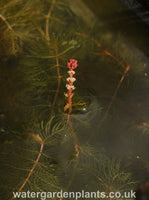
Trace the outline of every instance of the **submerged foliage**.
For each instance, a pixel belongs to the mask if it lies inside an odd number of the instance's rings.
[[[127,170],[124,164],[118,158],[114,159],[111,151],[111,147],[107,141],[111,141],[111,128],[115,128],[116,124],[120,125],[114,133],[116,138],[121,140],[121,127],[123,127],[123,135],[131,140],[133,136],[129,132],[125,132],[129,118],[122,123],[119,119],[120,112],[115,112],[121,104],[124,104],[123,97],[132,89],[129,85],[131,81],[132,72],[131,63],[125,61],[125,56],[118,54],[115,49],[103,48],[101,34],[95,34],[96,27],[91,30],[88,25],[83,25],[82,19],[75,15],[70,8],[67,0],[46,0],[42,1],[38,0],[9,0],[5,1],[0,1],[0,24],[1,28],[0,51],[1,64],[0,69],[0,89],[3,94],[0,100],[1,137],[0,170],[0,187],[2,199],[13,199],[12,192],[19,191],[59,191],[62,189],[65,191],[78,191],[82,188],[88,191],[101,190],[107,193],[111,191],[118,191],[123,192],[134,188],[138,179],[134,177],[132,164]],[[78,67],[76,70],[77,81],[76,82],[77,89],[74,93],[70,118],[64,112],[64,107],[67,100],[64,96],[67,73],[67,62],[70,57],[78,60]],[[91,87],[90,76],[92,76],[95,92]],[[147,133],[148,126],[146,125],[143,133]],[[123,118],[129,117],[124,115],[126,104],[124,106]],[[111,126],[106,126],[108,122]],[[96,91],[100,92],[98,96]],[[142,127],[138,125],[137,129]],[[114,112],[114,120],[112,117]]]

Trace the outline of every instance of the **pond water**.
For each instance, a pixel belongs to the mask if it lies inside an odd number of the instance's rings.
[[[85,72],[79,76],[80,86],[94,89],[94,99],[96,95],[96,100],[94,106],[97,107],[99,114],[95,115],[95,108],[91,106],[88,107],[89,113],[81,114],[80,119],[86,121],[94,116],[94,120],[91,123],[91,129],[85,131],[93,134],[92,142],[98,146],[98,143],[101,143],[109,153],[117,157],[128,160],[131,156],[134,160],[141,156],[147,159],[148,140],[147,127],[149,114],[148,111],[148,87],[149,79],[148,75],[149,61],[148,56],[144,53],[148,54],[149,50],[146,44],[148,41],[148,37],[147,37],[149,29],[146,24],[145,24],[119,1],[112,1],[108,2],[102,1],[95,1],[94,4],[89,1],[85,1],[87,6],[92,8],[94,12],[87,15],[92,19],[96,20],[100,24],[97,30],[99,38],[103,45],[103,50],[106,46],[110,54],[105,55],[103,59],[102,54],[95,52],[92,53],[101,56],[100,62],[95,59],[95,61],[81,66]],[[129,65],[130,69],[122,82],[121,79],[124,75],[125,67]],[[127,26],[124,33],[122,27]],[[109,112],[104,119],[104,113]],[[133,24],[130,24],[130,20],[132,20]],[[142,167],[142,173],[145,172]],[[144,177],[148,177],[147,173]]]
[[[31,26],[31,21],[37,30],[31,29],[31,40],[24,39],[26,35],[21,35],[24,30],[23,24],[21,29],[16,28],[16,33],[21,36],[15,35],[15,41],[19,40],[18,46],[24,43],[21,51],[14,55],[6,55],[2,58],[0,70],[1,91],[0,108],[0,127],[1,151],[0,160],[2,164],[0,168],[0,176],[8,187],[0,186],[3,191],[2,195],[3,199],[10,199],[13,191],[58,191],[62,189],[68,191],[79,191],[83,189],[89,191],[102,190],[106,192],[113,191],[125,191],[136,190],[138,183],[149,179],[149,153],[148,149],[149,139],[149,49],[148,45],[149,39],[149,27],[119,0],[106,1],[100,0],[91,1],[87,0],[82,1],[76,0],[71,2],[66,0],[66,6],[59,0],[54,11],[48,12],[55,17],[44,23],[43,15],[39,17],[40,12],[47,12],[46,2],[36,1],[43,6],[38,10],[34,4],[31,9],[38,11],[28,25]],[[65,87],[67,75],[67,61],[71,58],[78,59],[78,65],[75,76],[76,78],[74,95],[72,99],[72,112],[69,117],[64,109],[68,99],[64,97]],[[24,9],[28,8],[29,4],[25,4]],[[45,36],[43,31],[46,26]],[[17,17],[11,20],[17,21]],[[46,24],[50,23],[50,29]],[[24,23],[28,23],[27,19]]]

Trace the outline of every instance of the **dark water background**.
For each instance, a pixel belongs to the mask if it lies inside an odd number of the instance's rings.
[[[84,75],[79,75],[80,83],[80,87],[83,86],[86,88],[92,88],[95,92],[96,101],[93,100],[93,105],[91,104],[87,109],[90,111],[82,116],[82,120],[86,121],[93,117],[93,120],[90,121],[90,128],[86,129],[82,128],[84,132],[88,135],[89,132],[92,136],[91,143],[98,149],[100,145],[98,144],[102,144],[111,157],[122,159],[126,165],[130,160],[135,163],[132,170],[134,174],[139,177],[141,182],[149,177],[149,167],[148,163],[149,159],[149,152],[148,148],[149,136],[148,128],[149,111],[148,107],[149,99],[149,95],[148,91],[149,87],[149,58],[148,60],[149,50],[148,46],[149,42],[149,26],[146,24],[120,1],[115,0],[111,1],[94,0],[94,1],[85,0],[86,5],[91,9],[97,18],[97,23],[99,27],[97,30],[100,40],[109,50],[118,54],[118,58],[121,61],[130,65],[130,70],[122,83],[114,100],[106,120],[102,124],[100,128],[99,127],[100,122],[109,104],[120,79],[124,69],[119,71],[119,66],[116,67],[117,63],[105,56],[105,57],[96,63],[86,63],[84,67],[81,69],[85,71]]]

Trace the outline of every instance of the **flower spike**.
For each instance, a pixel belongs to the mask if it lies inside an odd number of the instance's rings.
[[[69,59],[69,63],[68,61],[67,66],[69,68],[68,75],[69,73],[69,77],[65,80],[67,80],[68,84],[66,84],[66,89],[67,87],[68,92],[64,94],[66,98],[67,96],[68,100],[68,101],[64,108],[64,111],[68,110],[66,109],[70,110],[68,112],[70,115],[72,111],[72,100],[73,94],[72,92],[75,88],[73,84],[76,80],[77,79],[72,76],[75,74],[74,68],[75,69],[78,65],[78,61],[74,59]]]

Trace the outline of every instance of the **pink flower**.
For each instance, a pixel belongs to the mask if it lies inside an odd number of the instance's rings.
[[[68,62],[67,65],[69,69],[71,68],[71,64],[72,63]]]
[[[74,69],[79,65],[77,63],[78,61],[74,59],[69,59],[69,63],[68,61],[67,65],[70,70],[72,69]]]

